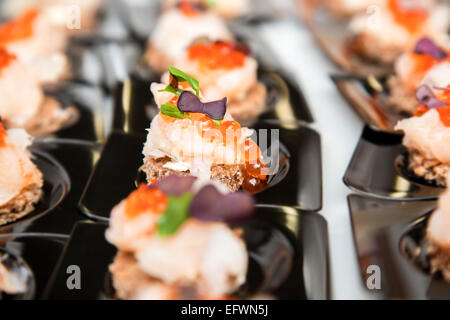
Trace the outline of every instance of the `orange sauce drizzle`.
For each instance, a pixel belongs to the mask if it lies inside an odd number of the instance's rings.
[[[32,36],[33,32],[33,24],[38,14],[38,10],[34,9],[30,9],[17,19],[12,21],[7,22],[1,25],[0,26],[0,44],[4,44],[9,43],[15,41],[26,39]]]
[[[156,188],[149,188],[145,185],[141,185],[138,189],[131,193],[126,200],[125,207],[125,212],[128,217],[134,218],[142,214],[150,211],[155,214],[161,214],[167,209],[168,200],[166,196],[160,189]]]
[[[388,7],[390,11],[393,15],[396,22],[401,25],[406,29],[412,34],[414,34],[420,31],[425,23],[428,17],[428,13],[420,8],[407,8],[402,4],[402,0],[388,0]]]
[[[188,50],[188,56],[190,60],[198,61],[200,69],[204,71],[221,69],[226,70],[230,70],[241,67],[245,64],[245,54],[235,49],[231,43],[219,41],[221,42],[208,43],[206,44],[201,43],[192,45]]]

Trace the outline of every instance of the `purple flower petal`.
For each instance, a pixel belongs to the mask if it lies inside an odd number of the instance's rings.
[[[183,91],[179,97],[177,105],[180,111],[186,112],[201,113],[205,114],[211,118],[216,120],[223,119],[226,112],[227,97],[221,100],[205,103],[201,102],[199,98],[196,95],[189,91]]]
[[[179,197],[191,190],[196,178],[192,176],[183,176],[175,174],[172,174],[151,185],[150,184],[150,188],[158,188],[162,190],[164,194],[171,196]]]
[[[183,91],[180,96],[178,100],[177,105],[180,111],[187,112],[199,113],[203,113],[203,111],[204,105],[196,95],[189,91]]]
[[[414,53],[419,54],[425,54],[430,56],[436,59],[441,60],[445,59],[447,57],[447,53],[433,42],[431,39],[425,37],[421,39],[417,42],[417,43],[414,50]]]
[[[215,215],[215,209],[217,204],[223,196],[217,189],[214,185],[207,185],[197,192],[197,193],[192,200],[190,206],[190,216],[191,216],[203,221],[217,221],[217,217]]]
[[[221,100],[204,103],[204,107],[203,112],[211,118],[217,120],[223,119],[224,116],[226,112],[227,99],[226,97]]]
[[[420,103],[426,106],[427,108],[432,109],[443,107],[448,105],[444,102],[436,98],[432,90],[426,85],[421,85],[418,89],[416,93],[416,98],[419,102]]]
[[[223,195],[212,185],[208,185],[203,188],[196,194],[191,203],[190,208],[190,216],[191,216],[203,221],[214,221],[235,222],[249,218],[254,212],[254,201],[252,197],[245,193],[239,192]]]
[[[241,192],[234,192],[226,195],[222,198],[217,207],[216,215],[222,217],[224,221],[229,222],[236,222],[248,219],[252,216],[255,210],[254,208],[255,204],[254,200],[249,194]]]

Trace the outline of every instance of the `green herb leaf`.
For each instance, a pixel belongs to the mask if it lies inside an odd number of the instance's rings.
[[[184,112],[180,111],[177,106],[174,105],[170,103],[166,103],[162,105],[161,106],[161,113],[168,116],[175,118],[183,119],[184,117]]]
[[[193,197],[192,193],[187,193],[180,197],[176,197],[168,196],[168,205],[166,210],[163,215],[159,219],[157,224],[158,230],[158,236],[167,236],[172,234],[176,232],[183,223],[188,219],[189,215],[189,207]]]
[[[168,92],[174,94],[178,97],[180,96],[183,91],[182,89],[175,90],[170,84],[168,85],[163,89],[162,89],[157,92]]]
[[[207,5],[207,6],[212,7],[212,8],[216,6],[216,1],[214,0],[208,0],[206,1]]]
[[[195,92],[198,97],[199,97],[199,81],[180,70],[174,67],[170,66],[169,65],[168,69],[172,76],[176,77],[179,82],[188,82],[189,84]]]
[[[217,127],[218,127],[219,129],[220,125],[221,120],[212,119],[211,117],[212,120],[216,126]]]

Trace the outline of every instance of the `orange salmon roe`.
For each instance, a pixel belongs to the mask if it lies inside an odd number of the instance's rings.
[[[5,68],[13,61],[17,59],[17,57],[13,54],[9,53],[5,48],[1,48],[0,46],[0,71]]]
[[[406,29],[412,34],[419,32],[422,28],[428,17],[428,13],[420,8],[407,8],[401,3],[405,0],[388,0],[388,7],[390,11],[393,15],[396,22],[401,25]]]
[[[38,10],[32,9],[27,11],[21,16],[17,19],[13,21],[7,22],[1,25],[0,26],[0,43],[5,44],[11,42],[25,39],[31,37],[33,33],[33,23],[38,14]]]
[[[241,126],[238,122],[234,121],[222,121],[220,124],[219,129],[222,135],[224,145],[225,144],[229,141],[226,140],[229,140],[233,139],[234,145],[237,145],[237,143],[241,136]],[[227,138],[227,134],[231,136]]]
[[[445,106],[447,107],[442,107],[437,109],[438,113],[439,113],[441,122],[447,127],[450,127],[450,106]]]
[[[414,112],[414,116],[416,117],[420,117],[429,111],[429,110],[426,106],[422,105],[418,107],[417,107]]]
[[[227,42],[216,42],[214,43],[192,45],[188,50],[188,55],[189,59],[197,61],[200,65],[201,70],[213,70],[220,69],[229,70],[244,66],[246,56],[242,52],[235,50],[233,45]]]
[[[447,103],[448,104],[450,104],[450,85],[448,85],[447,88],[447,90],[439,90],[437,94],[436,92],[436,97],[440,100]]]
[[[166,196],[160,189],[154,188],[151,189],[144,185],[141,185],[138,189],[131,193],[127,199],[126,198],[125,211],[126,215],[131,218],[134,218],[146,212],[150,211],[156,214],[161,214],[167,209],[168,200]]]
[[[185,15],[191,17],[197,16],[199,12],[198,11],[192,4],[193,3],[189,3],[189,1],[182,1],[179,6],[180,11]]]
[[[442,60],[436,59],[426,54],[418,54],[412,53],[411,55],[413,60],[414,68],[413,75],[417,81],[418,82],[422,81],[421,80],[430,69],[434,67],[434,66],[447,61],[450,62],[450,54],[446,59]]]

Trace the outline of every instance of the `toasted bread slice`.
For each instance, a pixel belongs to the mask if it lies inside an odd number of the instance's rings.
[[[425,180],[434,181],[437,185],[441,186],[446,187],[447,181],[447,176],[450,172],[450,163],[442,163],[438,160],[426,159],[419,151],[415,150],[411,150],[409,153],[409,161],[408,168],[414,172],[414,174],[425,179]]]
[[[211,168],[211,180],[215,180],[225,185],[232,192],[239,190],[243,184],[244,178],[244,165],[236,164],[238,165],[213,165]],[[146,174],[148,182],[161,179],[163,177],[172,174],[188,175],[190,174],[189,170],[185,171],[177,171],[164,167],[165,163],[171,162],[171,158],[167,157],[157,159],[147,156],[144,161],[143,170]]]
[[[0,206],[0,225],[4,225],[15,221],[25,216],[34,210],[34,206],[40,199],[42,195],[42,189],[43,183],[42,178],[39,182],[28,186],[21,190],[19,194],[10,200],[6,203]]]

